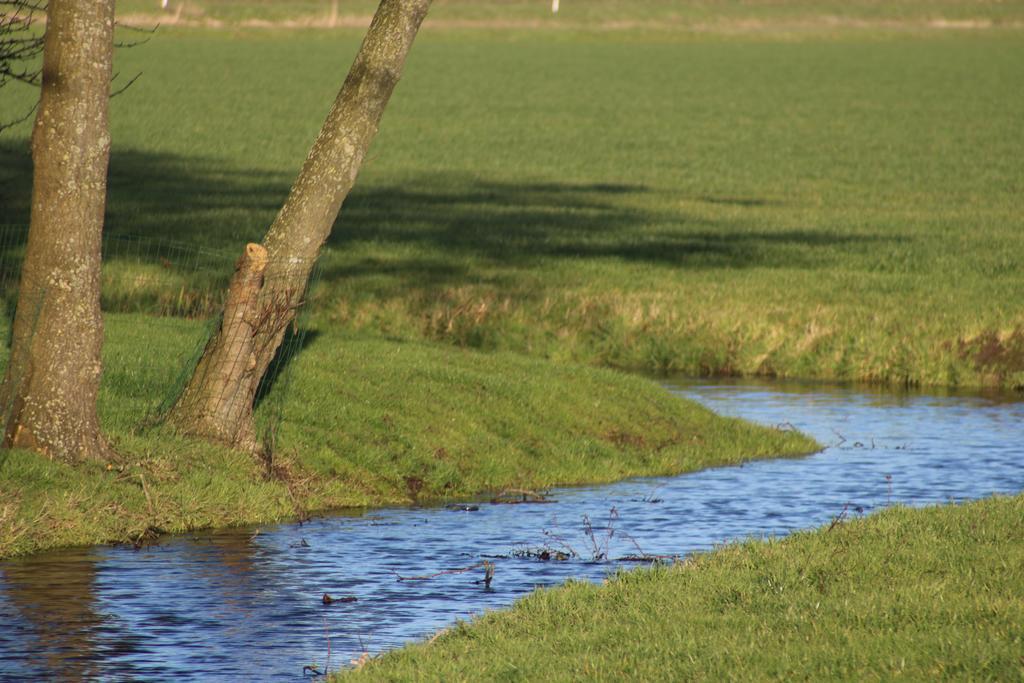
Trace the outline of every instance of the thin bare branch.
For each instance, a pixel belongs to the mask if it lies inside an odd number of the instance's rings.
[[[401,582],[406,581],[421,581],[430,580],[445,575],[459,574],[468,572],[482,567],[486,567],[491,564],[485,560],[467,567],[440,571],[432,574],[416,576],[402,576],[392,569],[391,571],[396,577],[397,581]]]
[[[0,89],[11,82],[20,82],[35,86],[40,86],[42,70],[40,58],[43,50],[43,33],[33,28],[37,14],[45,9],[45,3],[39,0],[2,0],[0,4]],[[0,132],[23,122],[36,111],[34,105],[23,117],[9,121],[0,121]]]
[[[115,26],[120,29],[150,34],[155,34],[162,24],[158,23],[151,27],[142,27],[129,24],[125,24],[120,22],[115,22]]]
[[[132,78],[122,87],[117,90],[112,92],[110,95],[111,98],[118,96],[124,92],[141,77],[142,73],[141,71]],[[112,83],[116,79],[118,74],[115,74],[114,78],[111,79]]]
[[[0,122],[0,133],[7,129],[19,124],[29,119],[35,112],[38,107],[38,102],[36,102],[26,113],[25,115],[18,119],[7,122]]]

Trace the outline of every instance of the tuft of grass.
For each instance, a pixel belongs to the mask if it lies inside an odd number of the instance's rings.
[[[577,582],[532,593],[509,609],[459,623],[430,641],[391,652],[336,680],[718,680],[953,679],[1015,680],[1021,676],[1024,612],[1024,495],[928,509],[893,508],[871,516],[781,539],[736,543],[691,558],[680,565],[619,573],[600,586]]]
[[[631,476],[664,475],[761,457],[801,455],[819,448],[804,436],[722,418],[693,403],[684,402],[647,380],[607,370],[549,363],[504,353],[486,354],[415,342],[397,342],[312,330],[284,380],[280,378],[257,408],[257,420],[279,422],[274,462],[270,472],[253,457],[174,435],[162,427],[144,427],[145,418],[179,387],[185,362],[200,348],[208,328],[205,322],[130,314],[107,314],[103,377],[99,407],[102,426],[124,461],[110,466],[94,463],[71,467],[19,451],[0,453],[0,558],[56,547],[117,541],[140,542],[160,533],[286,519],[334,508],[436,502],[510,487],[533,488],[610,481]]]

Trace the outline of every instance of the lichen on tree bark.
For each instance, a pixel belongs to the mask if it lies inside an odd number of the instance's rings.
[[[99,429],[96,406],[101,371],[102,319],[100,309],[100,259],[110,141],[108,123],[108,104],[113,50],[114,0],[49,0],[47,13],[41,98],[32,135],[33,185],[30,226],[12,335],[11,355],[0,392],[0,405],[4,407],[3,446],[32,449],[51,458],[69,461],[110,455]]]

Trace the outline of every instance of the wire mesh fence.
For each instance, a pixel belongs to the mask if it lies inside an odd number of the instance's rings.
[[[18,276],[23,255],[25,239],[18,233],[24,230],[20,226],[0,225],[0,310],[0,336],[4,342],[0,350],[0,369],[3,373],[0,377],[0,425],[3,429],[0,439],[4,439],[12,408],[12,402],[8,397],[9,387],[21,381],[20,373],[13,370],[22,365],[15,362],[11,368],[10,358]],[[5,464],[6,453],[0,440],[0,468]],[[35,306],[37,316],[40,305]]]
[[[105,429],[140,431],[164,426],[180,428],[168,418],[188,390],[204,389],[211,406],[255,405],[252,439],[266,452],[271,452],[290,389],[294,358],[307,340],[308,294],[320,278],[316,263],[269,263],[257,274],[245,312],[249,344],[225,344],[223,339],[235,316],[229,298],[242,249],[233,252],[133,235],[106,236],[102,244],[101,301],[105,329],[104,374],[100,413]],[[0,417],[5,435],[14,407],[8,388],[19,385],[18,371],[27,365],[10,357],[27,233],[24,225],[0,225],[0,331],[5,342],[0,350],[0,371],[4,380],[0,395]],[[42,295],[19,302],[28,317],[43,315],[46,287],[34,287]],[[229,369],[246,381],[226,381],[209,361],[219,343],[219,372]],[[13,346],[24,351],[30,345],[21,343]]]

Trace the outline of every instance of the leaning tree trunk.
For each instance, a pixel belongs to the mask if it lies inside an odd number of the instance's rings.
[[[252,405],[261,381],[281,344],[286,330],[302,301],[314,263],[356,178],[366,153],[376,133],[382,115],[401,73],[408,53],[432,0],[382,0],[352,67],[286,201],[264,239],[265,261],[258,274],[253,268],[253,245],[247,246],[229,290],[225,313],[219,332],[211,339],[189,383],[169,415],[169,421],[182,431],[245,449],[258,449],[252,419]]]
[[[109,153],[108,104],[113,48],[114,0],[48,0],[41,97],[31,141],[34,166],[31,219],[12,337],[11,353],[0,397],[4,412],[3,446],[32,449],[53,459],[69,461],[106,456],[107,448],[99,432],[96,405],[101,369],[102,321],[100,310],[100,258]]]

